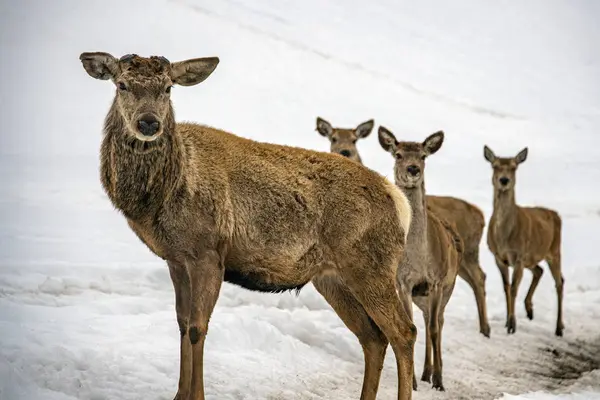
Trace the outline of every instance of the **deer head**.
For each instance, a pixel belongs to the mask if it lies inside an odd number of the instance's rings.
[[[403,188],[414,188],[423,185],[424,175],[425,161],[428,156],[437,152],[441,147],[444,139],[444,135],[443,131],[439,131],[426,138],[422,143],[414,142],[398,142],[394,134],[386,128],[380,125],[378,132],[379,142],[382,148],[392,154],[395,159],[394,171],[396,184]]]
[[[516,171],[519,165],[527,159],[528,149],[527,147],[522,150],[514,157],[502,158],[504,157],[497,157],[491,149],[486,144],[484,147],[484,158],[491,163],[493,170],[493,175],[492,182],[496,191],[506,191],[514,188],[516,181]]]
[[[163,57],[153,56],[146,58],[133,54],[129,54],[118,59],[107,53],[101,52],[85,52],[80,55],[80,59],[86,72],[93,78],[101,80],[111,80],[116,86],[115,102],[117,109],[123,120],[127,131],[135,138],[142,141],[155,141],[163,132],[165,121],[172,110],[170,99],[171,88],[176,84],[184,86],[192,86],[204,81],[215,69],[219,61],[217,57],[192,59],[184,61],[172,63]]]
[[[375,122],[372,119],[360,124],[355,129],[349,129],[333,128],[329,122],[317,116],[316,126],[316,130],[323,136],[329,139],[331,145],[330,150],[331,152],[340,154],[356,161],[361,162],[356,145],[358,140],[368,137],[372,130]]]

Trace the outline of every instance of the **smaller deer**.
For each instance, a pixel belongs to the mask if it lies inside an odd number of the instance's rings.
[[[486,283],[486,275],[480,265],[479,256],[480,244],[485,225],[485,218],[482,211],[476,206],[464,200],[455,197],[426,195],[427,206],[437,215],[453,226],[463,241],[464,252],[459,270],[459,276],[468,283],[474,293],[477,305],[480,329],[480,333],[489,338],[491,332],[487,315],[485,281]],[[358,139],[367,137],[371,131],[373,120],[360,124],[355,130],[334,128],[327,121],[317,117],[317,131],[331,140],[331,152],[336,152],[362,164],[361,158],[356,145]]]
[[[525,299],[525,306],[528,318],[533,320],[533,309],[532,298],[544,271],[539,265],[542,260],[546,261],[554,278],[558,303],[557,321],[555,334],[562,337],[564,326],[562,316],[562,309],[564,278],[561,272],[561,218],[556,211],[541,207],[522,207],[517,205],[515,199],[516,171],[519,165],[526,160],[528,152],[526,147],[514,157],[505,158],[497,157],[488,146],[484,146],[484,157],[493,167],[494,206],[489,225],[487,243],[494,256],[502,277],[507,305],[507,316],[506,327],[509,334],[516,333],[516,323],[514,306],[519,286],[525,267],[533,272],[533,279]],[[509,266],[513,266],[512,282],[509,287]]]
[[[362,164],[362,162],[356,147],[357,140],[365,138],[369,136],[374,126],[374,120],[372,119],[362,123],[353,129],[333,128],[329,122],[317,116],[316,125],[316,130],[323,136],[329,139],[330,143],[331,143],[330,152],[339,154]]]
[[[442,361],[441,340],[445,308],[453,292],[463,252],[463,243],[457,232],[444,220],[440,218],[427,206],[424,177],[425,159],[439,150],[443,142],[444,133],[439,131],[426,138],[424,142],[398,142],[392,132],[380,125],[378,133],[380,145],[394,156],[395,160],[394,172],[396,185],[401,188],[408,198],[413,214],[407,238],[405,254],[397,275],[399,285],[403,288],[405,304],[408,314],[412,317],[412,309],[411,298],[423,313],[426,329],[426,343],[425,362],[421,380],[431,383],[432,373],[432,358],[431,354],[433,349],[433,387],[444,392],[442,377]],[[413,385],[416,390],[416,379]]]

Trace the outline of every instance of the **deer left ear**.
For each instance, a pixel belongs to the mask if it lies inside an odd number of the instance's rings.
[[[357,138],[365,138],[369,136],[374,126],[374,120],[372,119],[362,123],[355,128],[355,131]]]
[[[435,154],[441,147],[443,143],[444,137],[444,131],[439,131],[426,138],[423,144],[424,149],[427,155]]]
[[[200,83],[210,76],[217,66],[219,62],[219,57],[207,57],[205,58],[199,58],[176,62],[171,64],[172,69],[171,76],[173,83],[184,86],[192,86]]]
[[[327,121],[320,117],[317,117],[316,124],[316,129],[321,135],[325,137],[329,137],[332,135],[333,131],[332,125]]]
[[[525,161],[526,161],[528,153],[528,149],[526,146],[524,149],[519,152],[515,158],[515,161],[519,164]]]

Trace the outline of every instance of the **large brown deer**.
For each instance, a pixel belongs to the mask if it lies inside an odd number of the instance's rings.
[[[442,377],[442,350],[441,343],[445,308],[452,294],[454,287],[463,251],[462,241],[456,231],[447,223],[428,208],[425,191],[425,159],[439,150],[443,142],[444,134],[440,131],[428,136],[423,143],[405,141],[399,142],[391,131],[380,125],[378,132],[379,142],[383,149],[391,153],[395,159],[394,173],[396,185],[402,189],[408,198],[413,213],[405,250],[405,256],[398,270],[398,281],[405,294],[405,306],[408,313],[412,315],[411,298],[423,313],[426,329],[426,350],[422,381],[433,382],[433,388],[444,391]],[[433,349],[433,377],[431,362]],[[416,378],[413,383],[416,389]]]
[[[524,148],[514,157],[497,157],[488,146],[484,146],[484,157],[493,167],[492,183],[494,188],[493,214],[490,219],[487,240],[490,250],[493,254],[503,281],[507,308],[506,328],[509,334],[516,333],[516,322],[514,306],[524,269],[530,269],[534,275],[525,300],[525,306],[528,318],[533,320],[533,306],[532,299],[543,273],[539,263],[545,259],[554,278],[558,303],[555,335],[562,336],[564,327],[562,312],[564,278],[561,271],[561,240],[562,222],[558,213],[551,209],[540,207],[522,207],[517,205],[515,197],[517,167],[527,159],[528,149]],[[512,282],[509,282],[509,266],[513,266]]]
[[[107,53],[81,53],[80,59],[87,73],[93,78],[112,81],[116,87],[115,97],[105,120],[101,156],[101,182],[112,204],[125,216],[130,227],[149,249],[167,262],[174,287],[176,315],[181,335],[179,388],[175,399],[204,400],[203,367],[204,344],[210,320],[223,280],[257,292],[279,292],[301,288],[311,281],[358,339],[364,352],[365,364],[361,400],[375,400],[388,342],[395,353],[398,373],[398,399],[410,399],[416,329],[401,302],[395,277],[402,259],[411,217],[410,205],[402,192],[382,176],[339,155],[253,141],[223,131],[192,123],[176,123],[170,95],[172,85],[192,86],[205,80],[217,66],[219,58],[200,58],[171,63],[165,57],[128,55],[118,59]]]
[[[490,327],[487,315],[485,282],[487,277],[480,265],[479,258],[480,245],[485,225],[485,219],[483,213],[477,206],[456,197],[444,196],[426,195],[427,206],[446,221],[452,225],[461,238],[464,244],[464,252],[458,273],[461,278],[468,283],[474,293],[478,310],[480,332],[486,337],[490,338]],[[329,138],[331,145],[331,152],[336,152],[362,164],[362,162],[357,146],[357,141],[368,136],[373,126],[373,119],[361,124],[356,129],[345,129],[333,127],[330,123],[318,117],[316,131]]]

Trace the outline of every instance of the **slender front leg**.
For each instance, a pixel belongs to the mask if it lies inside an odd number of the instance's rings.
[[[186,336],[188,330],[189,316],[190,316],[191,294],[190,282],[187,270],[184,265],[171,261],[167,261],[169,270],[175,293],[175,301],[177,320],[180,332],[180,368],[178,390],[174,400],[187,400],[190,392],[192,365],[192,350],[190,342]]]
[[[190,400],[204,400],[203,369],[203,353],[205,340],[211,315],[218,298],[224,275],[224,269],[219,254],[215,251],[207,251],[197,261],[186,263],[190,278],[191,286],[191,311],[189,323],[188,335],[192,350],[192,372]]]
[[[516,332],[516,320],[514,306],[518,292],[518,288],[520,284],[523,274],[524,267],[521,263],[517,263],[513,269],[511,289],[510,293],[511,301],[509,311],[508,330],[507,330],[510,335]]]
[[[509,274],[509,268],[507,264],[502,260],[496,256],[495,259],[498,268],[500,272],[503,283],[504,290],[505,294],[506,306],[506,312],[507,310],[505,327],[508,328],[509,324],[511,305],[510,287]]]

